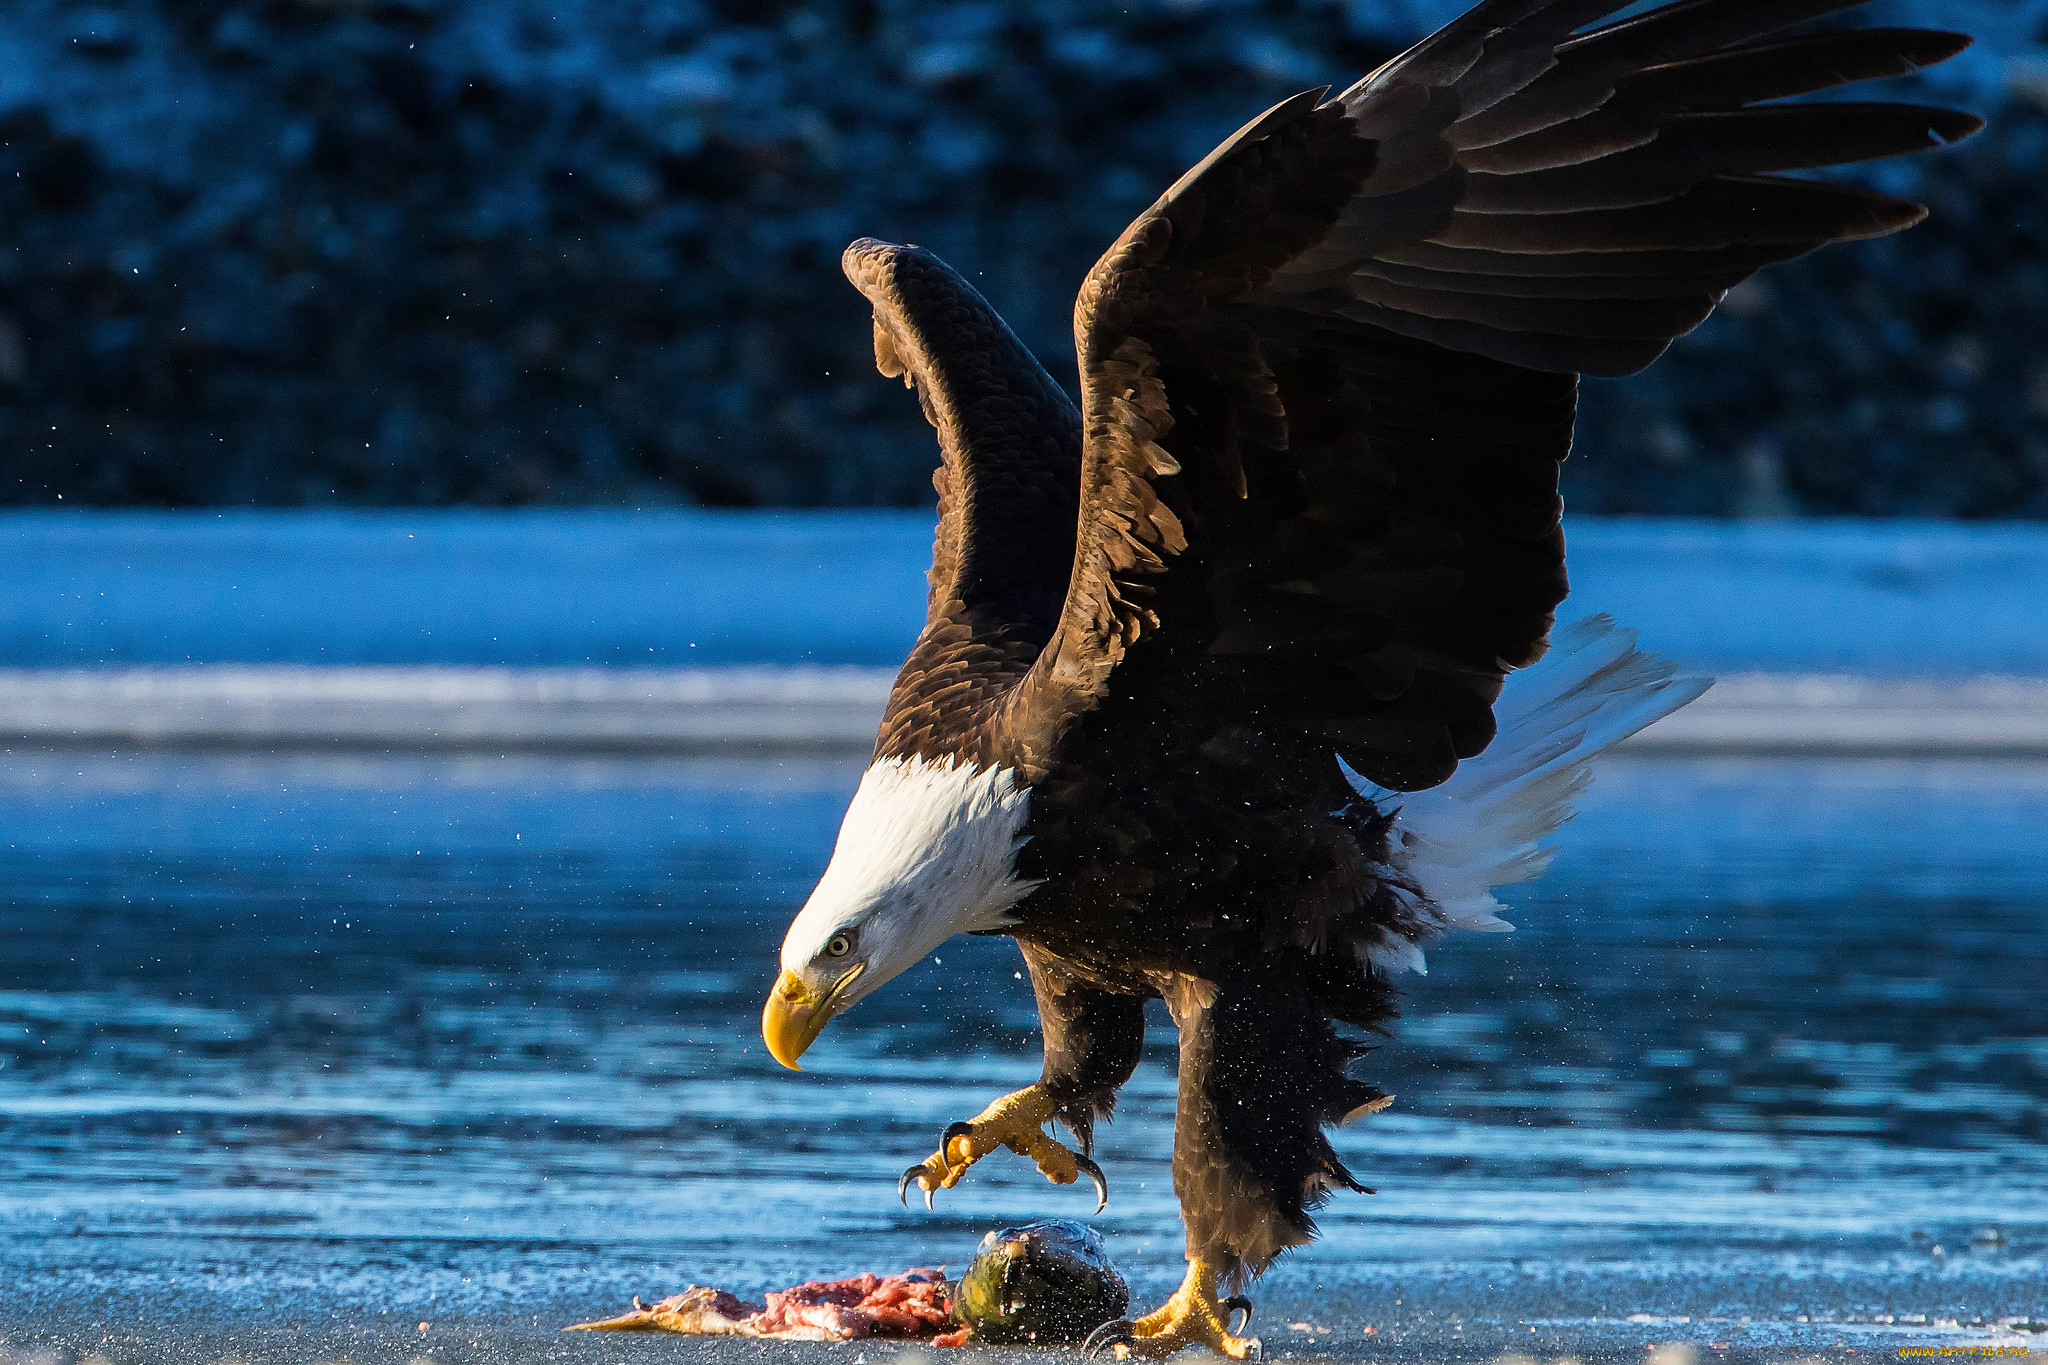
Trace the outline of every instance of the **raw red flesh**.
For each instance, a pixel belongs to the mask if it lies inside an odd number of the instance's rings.
[[[864,1274],[841,1280],[809,1282],[766,1295],[766,1304],[757,1307],[721,1290],[696,1285],[643,1309],[636,1298],[634,1312],[614,1319],[577,1325],[570,1330],[655,1331],[693,1334],[749,1336],[788,1340],[841,1341],[873,1337],[935,1340],[936,1344],[950,1345],[950,1306],[941,1272],[921,1267],[888,1277]]]

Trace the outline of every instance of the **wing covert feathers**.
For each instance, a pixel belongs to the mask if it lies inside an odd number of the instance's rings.
[[[1082,388],[1079,536],[1058,629],[1005,708],[1004,724],[1034,771],[1051,762],[1077,721],[1184,755],[1298,741],[1338,750],[1366,778],[1393,789],[1430,787],[1488,745],[1502,676],[1539,658],[1565,584],[1556,469],[1569,450],[1578,374],[1625,375],[1648,364],[1754,270],[1825,244],[1897,231],[1923,216],[1920,206],[1858,187],[1788,175],[1941,146],[1981,126],[1970,114],[1900,103],[1769,103],[1942,62],[1968,43],[1961,35],[1893,28],[1788,34],[1860,0],[1687,0],[1613,23],[1626,0],[1489,0],[1332,99],[1306,91],[1246,124],[1133,223],[1087,275],[1074,309]]]

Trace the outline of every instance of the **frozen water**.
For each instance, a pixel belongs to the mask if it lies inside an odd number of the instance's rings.
[[[931,531],[929,513],[403,512],[0,514],[0,668],[235,662],[653,667],[777,664],[894,666],[922,623]],[[1703,671],[1842,672],[1888,675],[2048,674],[2048,530],[2038,525],[1889,522],[1706,523],[1669,520],[1568,521],[1573,590],[1566,617],[1604,610],[1640,630],[1644,645]]]
[[[860,762],[122,757],[15,752],[0,767],[0,1347],[140,1360],[541,1359],[572,1350],[553,1329],[698,1280],[750,1292],[818,1273],[964,1260],[981,1230],[1007,1220],[1085,1212],[1086,1197],[996,1157],[930,1214],[897,1206],[892,1179],[946,1124],[1036,1074],[1030,999],[1006,941],[962,940],[836,1024],[792,1076],[763,1055],[755,1026],[783,924],[821,866]],[[1504,1350],[1639,1358],[1643,1341],[1728,1342],[1766,1358],[1892,1346],[1910,1313],[1934,1321],[2039,1314],[2048,1246],[2048,1011],[2039,869],[2048,764],[1644,759],[1608,761],[1549,876],[1513,897],[1517,934],[1446,939],[1410,992],[1406,1023],[1365,1066],[1400,1102],[1339,1141],[1375,1195],[1332,1203],[1322,1244],[1284,1264],[1259,1290],[1268,1345],[1287,1347],[1291,1320],[1335,1326],[1303,1352],[1489,1359]],[[1180,1255],[1168,1177],[1172,1036],[1164,1021],[1099,1150],[1114,1197],[1101,1223],[1141,1297],[1169,1287]],[[574,1359],[644,1358],[656,1343],[581,1343]]]
[[[114,754],[15,748],[0,764],[0,1356],[216,1361],[622,1359],[648,1344],[558,1337],[554,1329],[696,1279],[750,1292],[818,1273],[962,1260],[985,1227],[1086,1204],[998,1158],[929,1214],[897,1207],[892,1178],[951,1121],[1035,1074],[1031,1004],[1009,944],[963,940],[835,1025],[793,1077],[762,1054],[755,1025],[782,929],[822,864],[860,761]],[[2048,763],[1609,760],[1548,877],[1513,896],[1516,935],[1447,939],[1368,1073],[1401,1101],[1339,1142],[1376,1195],[1332,1204],[1322,1244],[1278,1268],[1259,1289],[1268,1344],[1287,1347],[1292,1320],[1333,1326],[1292,1343],[1305,1356],[1489,1359],[1506,1351],[1640,1359],[1643,1342],[1730,1343],[1760,1359],[1878,1349],[1915,1334],[1982,1340],[1999,1317],[2048,1316],[2048,1026],[2040,871]],[[894,663],[922,618],[925,514],[387,513],[0,516],[0,664],[30,668],[235,662],[630,667]],[[2048,531],[2023,526],[1573,523],[1574,610],[1609,609],[1692,668],[2047,676]],[[1164,1021],[1100,1151],[1114,1188],[1104,1227],[1142,1297],[1172,1283],[1179,1251],[1168,1178],[1171,1034]]]

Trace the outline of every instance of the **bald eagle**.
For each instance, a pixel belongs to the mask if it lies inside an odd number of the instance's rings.
[[[1614,22],[1626,0],[1489,0],[1338,95],[1306,91],[1256,117],[1184,175],[1127,229],[1085,277],[1075,307],[1079,408],[969,284],[925,249],[862,239],[844,252],[844,272],[872,304],[876,365],[915,389],[942,449],[928,620],[900,673],[826,872],[789,929],[762,1026],[772,1054],[791,1067],[828,1022],[956,933],[1007,934],[1019,943],[1042,1019],[1043,1078],[958,1125],[905,1178],[931,1195],[1004,1146],[1061,1183],[1103,1177],[1086,1152],[1142,1051],[1144,1002],[1163,999],[1180,1035],[1173,1177],[1185,1224],[1188,1279],[1159,1311],[1110,1330],[1119,1354],[1161,1355],[1197,1342],[1238,1358],[1256,1350],[1221,1296],[1315,1233],[1310,1212],[1334,1190],[1360,1189],[1323,1130],[1387,1101],[1348,1067],[1397,1013],[1392,976],[1448,928],[1505,929],[1488,889],[1536,874],[1594,754],[1703,691],[1600,618],[1551,634],[1567,586],[1557,475],[1571,441],[1578,376],[1637,372],[1755,270],[1835,241],[1886,235],[1924,217],[1921,206],[1831,181],[1782,176],[1954,142],[1981,125],[1969,114],[1893,103],[1777,101],[1945,61],[1968,45],[1962,35],[1898,29],[1783,32],[1861,0],[1687,0]]]

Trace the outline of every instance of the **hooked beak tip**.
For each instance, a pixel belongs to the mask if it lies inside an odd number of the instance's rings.
[[[762,1036],[769,1052],[780,1065],[792,1070],[801,1070],[798,1060],[823,1024],[815,1001],[802,979],[785,969],[780,975],[765,1004],[762,1019]]]
[[[801,977],[786,969],[782,971],[764,1006],[761,1031],[768,1050],[778,1063],[793,1071],[802,1071],[798,1060],[841,1006],[842,992],[863,969],[857,966],[820,996]]]

